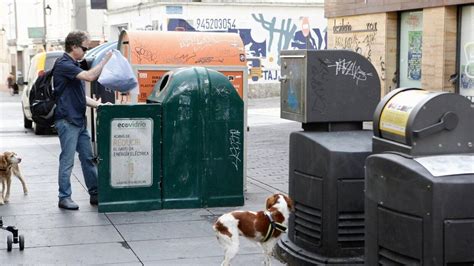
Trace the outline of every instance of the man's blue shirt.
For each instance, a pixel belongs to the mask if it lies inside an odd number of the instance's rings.
[[[55,94],[56,96],[60,95],[55,111],[55,120],[64,119],[73,124],[79,127],[83,127],[85,122],[86,102],[85,89],[84,82],[77,78],[76,78],[79,73],[83,71],[79,66],[79,63],[72,58],[65,52],[64,55],[56,61],[53,73]]]

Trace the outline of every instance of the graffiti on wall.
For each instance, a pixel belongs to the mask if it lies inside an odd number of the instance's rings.
[[[372,53],[373,47],[376,41],[377,27],[377,22],[367,23],[365,29],[354,30],[352,26],[348,23],[350,22],[344,23],[344,18],[339,24],[335,18],[333,24],[333,32],[335,35],[335,49],[349,49],[354,51],[362,55],[372,62]],[[337,35],[341,34],[341,36]]]
[[[344,19],[334,19],[332,25],[332,29],[334,36],[334,49],[348,49],[357,52],[369,60],[376,68],[382,81],[386,79],[385,69],[386,70],[384,58],[382,55],[374,54],[377,41],[378,26],[378,22],[373,21],[371,22],[363,23],[357,26],[351,25],[350,22]]]
[[[307,17],[302,17],[297,19],[291,18],[281,18],[273,16],[268,16],[261,13],[253,13],[243,27],[239,25],[239,20],[232,18],[223,17],[209,18],[198,18],[194,20],[174,19],[169,19],[167,30],[172,31],[178,30],[195,31],[233,32],[240,35],[246,50],[247,63],[249,70],[249,81],[256,82],[278,82],[280,75],[280,66],[279,53],[281,50],[294,49],[326,49],[327,32],[325,26],[311,28]],[[259,36],[258,41],[254,36]]]

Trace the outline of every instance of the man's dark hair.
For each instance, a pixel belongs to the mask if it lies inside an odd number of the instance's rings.
[[[73,46],[81,46],[84,41],[85,41],[90,38],[89,37],[87,33],[83,31],[71,31],[67,36],[65,40],[65,49],[67,53],[71,52],[73,48]]]

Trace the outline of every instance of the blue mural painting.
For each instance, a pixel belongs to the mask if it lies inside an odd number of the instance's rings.
[[[239,34],[242,40],[244,45],[248,50],[250,55],[256,57],[266,57],[267,53],[266,46],[266,41],[262,42],[257,42],[252,38],[251,33],[251,29],[231,29],[227,32],[234,32]]]
[[[291,18],[283,19],[278,19],[274,17],[267,19],[260,13],[257,14],[252,14],[252,17],[258,25],[267,32],[267,37],[264,41],[258,42],[252,38],[252,29],[246,28],[238,28],[238,24],[235,28],[229,28],[218,30],[211,30],[214,32],[231,32],[238,33],[242,40],[246,50],[249,70],[249,79],[255,82],[260,81],[278,81],[279,75],[279,51],[289,49],[314,49],[318,50],[327,48],[327,28],[311,28],[306,38],[303,33]],[[182,30],[187,31],[207,31],[205,30],[198,30],[184,19],[172,18],[168,20],[167,30],[170,31]]]
[[[322,36],[321,31],[319,28],[313,28],[311,33],[311,31],[310,30],[310,35],[307,37],[304,36],[301,30],[296,32],[294,36],[293,40],[291,43],[291,47],[295,49],[316,49],[314,50],[326,49],[326,44],[327,34],[326,30],[322,31],[324,32],[324,37]],[[317,38],[317,42],[316,43],[316,39],[312,36],[313,31]]]
[[[196,31],[193,26],[190,25],[186,20],[182,19],[169,19],[168,24],[168,31],[175,31],[178,29],[182,29],[185,31],[192,31],[192,32]]]

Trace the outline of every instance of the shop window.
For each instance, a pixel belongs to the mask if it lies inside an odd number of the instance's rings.
[[[463,6],[461,10],[461,16],[459,58],[459,93],[474,102],[474,5],[467,6]]]
[[[399,87],[421,87],[422,67],[422,54],[423,30],[422,32],[423,24],[423,12],[421,11],[412,11],[402,12],[400,20],[399,51]]]

